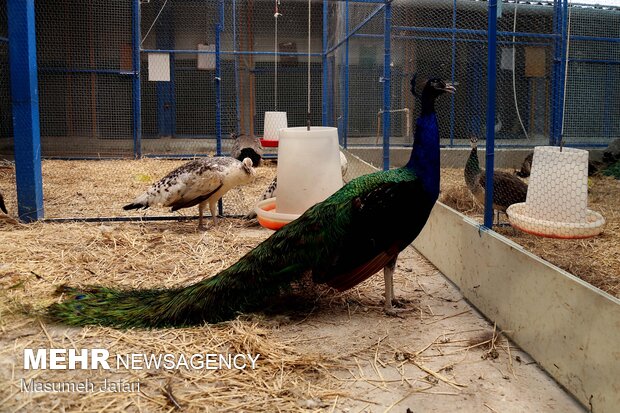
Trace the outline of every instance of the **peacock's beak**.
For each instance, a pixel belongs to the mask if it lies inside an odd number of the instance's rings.
[[[446,83],[446,87],[442,90],[447,93],[453,94],[457,91],[452,83]]]

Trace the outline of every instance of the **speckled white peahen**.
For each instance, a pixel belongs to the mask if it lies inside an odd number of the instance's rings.
[[[161,205],[169,208],[173,211],[198,205],[199,211],[199,229],[204,230],[203,219],[204,209],[208,203],[214,224],[218,223],[216,206],[218,201],[227,192],[234,187],[252,182],[255,176],[251,158],[246,158],[242,161],[229,157],[209,157],[191,161],[174,170],[150,187],[130,204],[125,205],[123,209],[127,210],[145,208],[154,205]]]

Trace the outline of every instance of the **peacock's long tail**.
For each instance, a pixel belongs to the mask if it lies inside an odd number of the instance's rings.
[[[48,309],[48,315],[51,321],[77,326],[83,326],[92,324],[124,328],[135,327],[149,328],[190,326],[205,322],[214,323],[233,319],[238,313],[254,311],[264,306],[282,292],[287,290],[295,279],[292,274],[302,275],[303,271],[257,272],[250,270],[251,252],[237,263],[213,277],[184,288],[171,289],[119,290],[101,287],[94,287],[84,290],[62,287],[58,290],[68,295],[65,301],[51,305]]]

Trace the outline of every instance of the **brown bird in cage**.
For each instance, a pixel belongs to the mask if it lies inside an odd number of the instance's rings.
[[[263,155],[263,148],[260,141],[256,136],[243,134],[239,135],[232,133],[231,137],[234,141],[231,151],[231,157],[241,161],[245,158],[250,158],[254,167],[259,165]]]
[[[497,223],[499,223],[499,212],[505,212],[511,204],[525,202],[527,194],[527,184],[512,174],[501,171],[494,171],[493,178],[493,208],[497,213]],[[485,199],[486,177],[485,171],[480,168],[477,152],[477,138],[473,137],[470,140],[472,148],[464,170],[464,177],[467,186],[478,202],[484,205]]]
[[[530,152],[526,157],[523,162],[520,170],[515,172],[516,175],[522,178],[526,178],[530,176],[533,158],[534,153]]]
[[[0,210],[6,214],[8,214],[8,212],[5,205],[4,200],[4,199],[1,192],[0,193]]]

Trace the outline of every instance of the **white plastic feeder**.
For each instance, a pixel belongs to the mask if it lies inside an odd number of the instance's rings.
[[[580,149],[545,146],[535,147],[527,195],[525,203],[512,204],[507,210],[508,215],[511,225],[525,232],[546,237],[561,238],[585,238],[598,235],[602,230],[606,220],[598,213],[587,209],[588,185],[588,152]]]
[[[263,141],[272,142],[278,142],[279,138],[279,132],[280,130],[288,127],[287,118],[287,112],[272,111],[265,112],[264,126]],[[269,146],[268,144],[264,146]],[[276,144],[272,146],[276,146]]]
[[[281,129],[278,154],[277,177],[278,182],[277,197],[259,203],[256,208],[259,221],[262,225],[272,229],[276,229],[297,218],[311,206],[324,200],[342,187],[342,178],[337,129],[332,127],[313,127],[308,131],[306,127]]]

